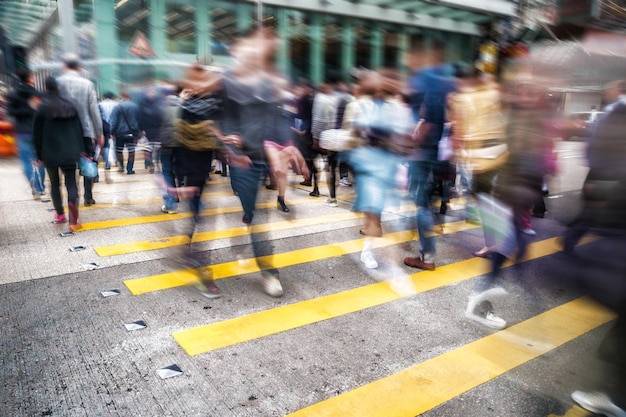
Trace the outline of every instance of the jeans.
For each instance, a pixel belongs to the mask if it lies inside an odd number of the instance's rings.
[[[51,184],[50,192],[53,205],[58,215],[64,214],[64,210],[62,202],[60,187],[60,180],[59,169],[63,171],[68,198],[68,203],[72,203],[77,206],[78,195],[76,175],[76,167],[52,167],[47,169]]]
[[[43,193],[45,188],[45,167],[43,166],[34,167],[33,162],[37,160],[37,158],[31,133],[17,133],[18,145],[18,154],[23,167],[24,174],[29,182],[33,193]]]
[[[420,243],[420,251],[426,254],[434,255],[436,250],[435,237],[433,230],[434,222],[434,215],[431,208],[436,170],[440,162],[435,159],[424,160],[411,162],[410,173],[411,182],[410,189],[414,191],[414,200],[418,210],[416,218],[418,232]]]
[[[168,188],[175,188],[176,186],[173,164],[173,148],[162,148],[161,150],[160,157],[162,173],[163,177]],[[176,209],[177,203],[177,197],[175,192],[169,190],[163,195],[164,204],[167,209]]]

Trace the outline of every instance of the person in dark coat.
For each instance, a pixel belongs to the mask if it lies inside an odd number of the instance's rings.
[[[41,94],[34,86],[34,76],[30,70],[22,67],[17,70],[17,75],[19,79],[19,85],[8,95],[8,104],[7,113],[15,120],[15,129],[17,133],[17,139],[18,155],[23,166],[23,172],[30,184],[33,197],[39,201],[44,192],[45,170],[43,166],[37,166],[34,163],[36,156],[34,151],[32,135],[33,118],[37,103],[40,102]]]
[[[154,173],[155,169],[154,161],[159,161],[159,152],[161,144],[161,131],[164,119],[163,97],[155,87],[150,87],[145,92],[140,101],[137,118],[138,123],[143,135],[147,138],[148,143],[142,144],[144,153],[145,167],[150,173]]]
[[[45,82],[46,94],[42,103],[34,115],[33,128],[33,139],[37,156],[46,168],[51,182],[51,195],[56,214],[55,223],[63,223],[67,221],[61,199],[59,171],[63,172],[68,196],[69,224],[72,231],[80,229],[81,225],[78,221],[78,193],[76,177],[77,165],[82,154],[93,157],[93,148],[91,139],[83,135],[82,126],[77,112],[72,102],[60,96],[57,81],[50,76]]]

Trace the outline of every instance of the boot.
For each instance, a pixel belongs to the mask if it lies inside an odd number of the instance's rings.
[[[78,214],[79,216],[78,208],[76,204],[71,202],[68,202],[69,216],[69,226],[71,231],[73,232],[82,228],[82,223],[81,225],[78,221]]]
[[[286,205],[284,201],[284,197],[280,197],[280,195],[277,200],[278,206],[278,208],[284,212],[288,212],[290,211],[288,207]]]

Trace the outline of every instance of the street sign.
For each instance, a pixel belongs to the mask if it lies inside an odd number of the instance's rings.
[[[154,57],[155,54],[146,37],[142,32],[136,31],[130,44],[128,52],[133,55],[141,57]]]

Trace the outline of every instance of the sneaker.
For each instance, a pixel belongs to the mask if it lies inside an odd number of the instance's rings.
[[[266,273],[262,275],[262,287],[264,292],[269,295],[273,297],[282,297],[284,293],[282,286],[278,278],[272,274]]]
[[[479,300],[484,294],[484,293],[472,298],[471,296],[465,314],[466,318],[473,320],[488,327],[499,330],[505,328],[507,324],[506,321],[495,314],[491,302],[484,300],[480,303]]]
[[[67,218],[65,214],[60,214],[62,215],[55,214],[55,217],[53,221],[54,224],[63,224],[67,222]]]
[[[323,203],[326,205],[332,207],[337,207],[338,205],[337,199],[328,199]]]
[[[347,178],[344,177],[339,180],[339,186],[347,187],[351,187],[352,185]]]
[[[408,257],[404,259],[404,264],[411,267],[426,270],[434,270],[435,268],[435,264],[434,262],[430,263],[426,262],[423,261],[422,257]]]
[[[521,232],[525,234],[530,236],[534,236],[536,235],[536,231],[534,229],[530,228],[526,228],[521,230]]]
[[[175,208],[169,208],[165,205],[164,204],[161,208],[161,212],[164,213],[171,214],[175,214],[177,213],[177,209]]]
[[[571,394],[572,399],[581,407],[591,412],[609,417],[626,417],[626,411],[615,405],[606,394],[599,392],[590,392],[588,393],[580,391],[576,391]]]
[[[43,192],[34,191],[32,192],[33,198],[34,200],[39,201],[44,197],[45,193]]]
[[[196,287],[203,296],[210,299],[216,299],[221,297],[221,292],[215,283],[213,279],[209,279],[207,280],[202,280],[197,283]]]
[[[365,250],[361,252],[361,254],[360,259],[366,268],[371,269],[375,269],[379,266],[377,262],[374,258],[372,253],[371,250]]]

